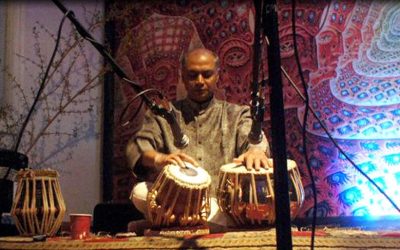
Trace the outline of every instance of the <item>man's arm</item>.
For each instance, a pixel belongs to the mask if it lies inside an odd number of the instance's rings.
[[[163,131],[161,122],[157,120],[156,116],[148,110],[145,114],[141,129],[137,132],[129,142],[126,148],[126,154],[129,166],[137,176],[148,173],[159,173],[163,167],[169,164],[175,164],[185,168],[184,161],[185,161],[197,166],[198,164],[193,158],[179,151],[168,153],[160,152],[160,149],[165,148],[167,137],[162,131]]]
[[[155,150],[147,150],[149,151],[144,151],[142,154],[141,161],[142,165],[148,167],[153,168],[158,171],[158,172],[162,170],[163,167],[169,164],[173,164],[178,165],[184,169],[185,165],[184,161],[188,162],[198,167],[198,163],[191,157],[181,152],[175,152],[170,154],[166,154],[158,152]]]

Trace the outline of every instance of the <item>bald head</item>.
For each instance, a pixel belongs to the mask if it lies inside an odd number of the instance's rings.
[[[187,63],[188,59],[193,58],[206,58],[211,59],[214,61],[217,71],[219,68],[219,58],[217,54],[210,50],[205,48],[196,48],[191,50],[190,50],[186,53],[182,59],[182,69],[184,69],[187,67]]]
[[[213,95],[213,93],[216,88],[216,84],[219,78],[218,69],[218,56],[213,52],[209,50],[202,48],[198,48],[188,52],[184,57],[182,61],[182,79],[185,85],[185,87],[188,93],[188,98],[196,102],[201,103],[210,100]]]

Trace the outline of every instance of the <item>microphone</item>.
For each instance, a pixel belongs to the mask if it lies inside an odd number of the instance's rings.
[[[257,144],[261,143],[263,137],[262,134],[262,124],[264,116],[265,107],[263,98],[258,98],[257,104],[253,106],[252,107],[252,120],[253,120],[250,132],[249,131],[248,139],[251,144]]]
[[[170,126],[174,139],[174,144],[176,147],[181,149],[187,147],[189,143],[189,137],[183,133],[176,119],[176,115],[174,111],[165,98],[161,98],[161,106],[159,105],[155,105],[155,104],[150,107],[152,111],[156,114],[161,116],[165,119],[166,119]]]
[[[167,114],[166,119],[170,125],[174,138],[174,145],[178,148],[184,148],[188,146],[189,142],[189,137],[183,133],[176,119],[176,116],[174,110],[171,109],[167,111],[168,115]]]

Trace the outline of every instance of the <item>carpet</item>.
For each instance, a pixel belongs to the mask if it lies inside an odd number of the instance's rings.
[[[71,240],[66,237],[49,238],[44,242],[13,242],[11,237],[0,237],[0,249],[61,249],[69,250],[72,249],[123,249],[252,249],[276,249],[275,229],[261,231],[249,231],[231,232],[193,237],[174,237],[170,236],[156,237],[133,237],[120,239],[108,237],[95,237],[91,239],[83,240]],[[393,231],[379,232],[355,230],[326,229],[317,231],[315,242],[315,249],[400,249],[400,232]],[[306,231],[293,231],[292,235],[293,249],[310,249],[310,232]]]

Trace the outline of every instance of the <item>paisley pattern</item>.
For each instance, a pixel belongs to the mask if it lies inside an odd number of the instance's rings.
[[[394,200],[399,200],[400,170],[400,4],[395,1],[311,1],[298,2],[295,14],[298,46],[303,72],[307,85],[311,106],[349,157]],[[186,95],[179,76],[179,62],[183,53],[191,47],[203,46],[216,52],[220,56],[221,68],[218,96],[232,102],[249,105],[253,54],[254,12],[251,1],[188,1],[183,0],[174,2],[154,1],[137,1],[133,3],[116,3],[110,7],[109,12],[116,28],[117,46],[117,59],[133,79],[145,87],[158,88],[168,99],[179,98]],[[319,217],[337,216],[384,215],[396,213],[394,209],[376,189],[338,151],[329,140],[316,119],[310,116],[307,122],[307,147],[311,168],[316,181],[318,201],[317,213]],[[313,203],[310,181],[305,164],[301,132],[304,103],[287,79],[283,79],[288,156],[296,161],[299,166],[307,198],[298,216],[311,216]],[[137,118],[128,129],[115,126],[114,160],[114,200],[127,200],[133,180],[125,168],[124,148],[128,139],[141,123]],[[282,64],[297,86],[304,93],[294,55],[291,21],[292,12],[291,1],[281,0],[278,4],[278,13]],[[121,84],[118,92],[117,117],[121,106],[134,95],[130,87]],[[266,108],[264,131],[270,135],[270,115]],[[262,77],[267,78],[267,53],[263,53]],[[265,90],[266,100],[268,106],[268,90]]]

